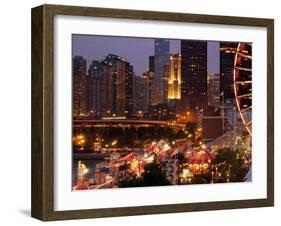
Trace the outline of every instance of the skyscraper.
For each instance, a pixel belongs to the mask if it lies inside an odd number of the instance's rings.
[[[86,106],[86,73],[87,63],[85,59],[81,56],[75,56],[73,59],[73,72],[72,70],[73,76],[73,117],[86,115],[87,111]]]
[[[187,40],[182,40],[181,43],[181,98],[181,102],[182,107],[192,110],[200,105],[205,105],[205,100],[207,104],[207,41]]]
[[[171,54],[170,57],[168,71],[168,100],[177,100],[181,99],[181,55],[179,54]]]
[[[116,93],[115,88],[115,83],[116,83],[113,71],[112,65],[111,65],[107,62],[103,61],[105,62],[102,62],[103,68],[103,116],[112,116],[112,113],[115,112],[114,106]]]
[[[150,72],[154,72],[155,71],[154,68],[155,67],[154,62],[154,56],[149,56],[149,70]]]
[[[149,100],[149,77],[145,76],[135,76],[134,79],[134,109],[135,115],[139,115],[139,116],[148,110]],[[141,112],[143,113],[138,113]]]
[[[182,63],[181,67],[182,81],[181,91],[183,96],[194,95],[206,95],[207,91],[207,42],[205,41],[185,40],[181,40],[181,51]]]
[[[108,90],[112,87],[111,95],[107,97],[106,105],[107,107],[111,101],[111,107],[110,107],[112,115],[123,116],[130,116],[133,111],[133,78],[134,76],[133,67],[125,58],[112,54],[110,54],[103,58],[102,63],[107,66],[107,71],[105,75],[106,82],[104,84],[108,85],[103,90]],[[107,112],[110,111],[108,106],[106,109]],[[111,78],[109,77],[111,72]],[[107,95],[106,93],[103,95]]]
[[[170,49],[169,44],[169,40],[163,39],[155,39],[154,44],[154,49],[155,53],[154,58],[154,69],[155,75],[151,85],[151,104],[153,105],[161,103],[165,103],[167,99],[164,94],[165,82],[164,75],[165,77],[164,70],[164,66],[168,64],[169,62],[169,53]]]
[[[125,101],[124,108],[125,116],[130,117],[133,113],[133,86],[135,74],[133,68],[133,66],[128,62],[126,62],[125,65]]]
[[[146,77],[148,80],[148,104],[151,105],[152,93],[152,82],[154,78],[154,72],[149,70],[143,73],[143,77]]]
[[[208,105],[211,106],[215,107],[216,111],[219,108],[220,104],[220,75],[218,74],[213,75],[209,74],[208,75]]]
[[[223,95],[225,103],[230,102],[228,103],[233,102],[234,97],[233,82],[234,61],[236,51],[237,47],[237,43],[229,42],[220,42],[220,91]]]
[[[104,99],[104,87],[103,82],[104,84],[104,71],[103,66],[100,61],[93,60],[91,64],[90,65],[88,72],[87,91],[87,103],[88,107],[87,108],[90,115],[99,117],[102,115]]]

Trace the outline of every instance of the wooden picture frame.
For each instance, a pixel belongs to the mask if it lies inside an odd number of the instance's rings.
[[[32,117],[32,190],[31,213],[32,217],[45,221],[56,220],[91,218],[152,214],[157,214],[194,211],[258,207],[274,206],[274,19],[248,18],[224,16],[218,16],[177,13],[160,12],[102,8],[50,5],[43,5],[32,9]],[[166,21],[228,25],[233,25],[263,27],[267,29],[267,198],[263,199],[255,199],[232,201],[227,201],[192,203],[184,203],[163,205],[93,209],[62,211],[54,211],[54,112],[56,109],[54,107],[54,15],[66,15],[77,16],[119,18],[162,21]]]

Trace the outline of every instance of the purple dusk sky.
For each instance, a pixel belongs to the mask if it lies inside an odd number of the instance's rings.
[[[148,69],[149,56],[154,55],[154,38],[144,38],[122,37],[107,36],[85,35],[72,35],[73,44],[72,42],[73,56],[78,55],[82,56],[87,59],[87,65],[93,60],[99,60],[110,53],[118,55],[124,57],[133,65],[136,75],[142,75],[142,73]],[[219,42],[208,42],[208,72],[212,74],[219,73]],[[178,53],[180,50],[180,40],[170,40],[170,53]]]

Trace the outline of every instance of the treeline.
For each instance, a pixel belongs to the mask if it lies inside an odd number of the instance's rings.
[[[82,130],[80,129],[74,129],[73,133],[74,136],[80,134],[85,135],[86,139],[86,146],[94,142],[95,140],[100,139],[102,140],[102,146],[108,145],[110,147],[113,141],[117,141],[114,147],[142,147],[146,142],[150,142],[154,140],[158,141],[162,139],[165,139],[171,142],[175,140],[185,138],[185,134],[183,130],[176,131],[169,127],[155,126],[153,127],[128,127],[124,128],[120,127],[96,127],[86,128]]]

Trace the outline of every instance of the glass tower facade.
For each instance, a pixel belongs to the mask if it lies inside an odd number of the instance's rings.
[[[185,40],[181,40],[181,63],[182,61],[181,70],[181,77],[182,81],[181,88],[181,93],[183,97],[191,95],[207,95],[207,42],[205,41]]]
[[[167,97],[165,97],[165,93],[168,93],[164,91],[165,87],[167,88],[167,84],[164,83],[168,81],[165,78],[165,66],[168,65],[169,61],[169,53],[170,51],[169,40],[163,39],[155,39],[154,46],[155,55],[154,58],[154,71],[155,75],[153,81],[152,80],[151,99],[151,104],[154,105],[163,103],[167,102]]]

